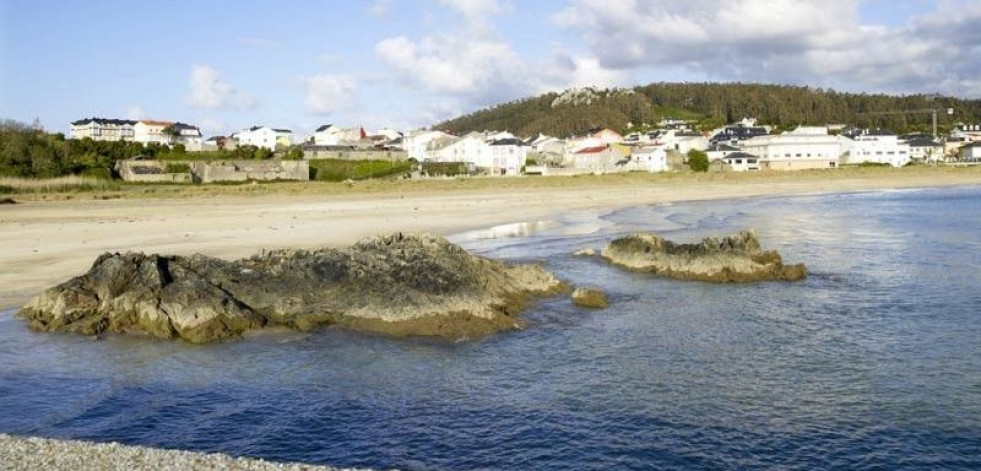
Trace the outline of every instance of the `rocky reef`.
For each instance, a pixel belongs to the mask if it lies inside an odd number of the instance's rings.
[[[806,269],[803,264],[784,265],[780,253],[762,250],[755,231],[747,230],[727,237],[707,237],[699,243],[689,244],[677,244],[650,233],[638,233],[614,240],[602,250],[601,256],[611,264],[631,270],[647,272],[679,279],[723,283],[728,282],[793,281],[806,278]]]
[[[478,257],[439,237],[428,235],[409,236],[395,235],[365,239],[348,248],[268,251],[243,260],[229,261],[201,255],[183,256],[108,253],[99,257],[88,272],[47,290],[27,304],[19,313],[35,330],[76,332],[91,335],[105,333],[140,333],[163,339],[179,339],[199,343],[237,337],[248,331],[268,326],[284,326],[305,331],[330,325],[397,336],[415,335],[473,339],[491,333],[520,327],[517,315],[531,298],[549,295],[567,289],[556,277],[537,265],[513,265]]]

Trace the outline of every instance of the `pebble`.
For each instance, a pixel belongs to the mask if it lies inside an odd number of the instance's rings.
[[[123,445],[116,443],[93,443],[74,440],[60,440],[31,437],[22,437],[0,434],[0,470],[34,471],[40,470],[103,471],[124,470],[141,471],[145,470],[172,471],[182,470],[261,471],[283,470],[292,471],[358,471],[352,468],[345,469],[298,463],[280,463],[248,458],[235,458],[221,453],[205,453],[177,450],[169,450]]]

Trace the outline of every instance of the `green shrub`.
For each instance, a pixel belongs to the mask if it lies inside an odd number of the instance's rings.
[[[355,161],[336,159],[318,159],[309,161],[311,180],[336,182],[348,180],[361,180],[375,178],[385,178],[397,175],[401,175],[411,170],[411,164],[407,162],[396,162],[372,160],[362,161]]]
[[[687,154],[689,167],[696,172],[707,172],[709,168],[709,162],[707,154],[701,150],[692,149]]]
[[[182,162],[166,162],[166,173],[189,173],[191,170],[189,164]]]
[[[111,169],[104,167],[93,167],[89,168],[86,168],[81,171],[80,175],[84,177],[90,177],[95,178],[101,180],[113,180],[113,175]]]
[[[421,164],[421,172],[430,176],[452,176],[467,175],[469,172],[466,163],[460,162],[425,162]]]

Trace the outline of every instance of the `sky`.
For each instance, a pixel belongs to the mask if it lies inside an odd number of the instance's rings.
[[[0,118],[31,122],[36,118],[50,131],[66,132],[71,121],[86,117],[174,120],[198,125],[206,135],[222,134],[253,125],[270,125],[305,136],[324,123],[352,127],[413,129],[502,102],[574,87],[624,87],[660,81],[697,81],[783,83],[871,93],[939,93],[967,98],[981,98],[981,0],[506,0],[230,1],[0,0]]]

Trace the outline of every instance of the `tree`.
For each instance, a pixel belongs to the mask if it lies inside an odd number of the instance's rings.
[[[292,146],[287,153],[285,158],[288,160],[302,160],[304,156],[303,150],[301,146]]]
[[[703,151],[692,149],[687,154],[688,164],[691,169],[696,172],[707,172],[709,168],[709,162],[707,154]]]
[[[180,131],[175,124],[171,124],[162,129],[162,134],[168,136],[170,143],[175,143],[180,135]]]

